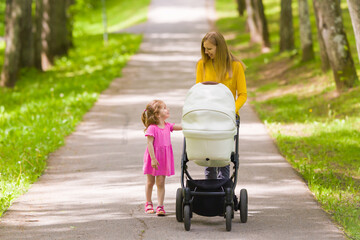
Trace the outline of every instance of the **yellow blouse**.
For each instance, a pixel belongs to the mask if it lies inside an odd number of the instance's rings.
[[[203,60],[202,59],[198,61],[197,66],[196,79],[196,83],[199,83],[209,81],[218,82],[223,84],[228,87],[231,91],[234,97],[235,101],[236,113],[238,113],[239,109],[243,106],[247,99],[247,93],[245,76],[244,71],[242,65],[239,61],[232,61],[232,77],[230,78],[228,72],[225,79],[221,81],[217,81],[214,67],[211,60],[206,62],[205,69],[205,79],[204,74]]]

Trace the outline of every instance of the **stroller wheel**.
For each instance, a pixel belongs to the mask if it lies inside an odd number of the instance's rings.
[[[189,231],[190,229],[191,224],[191,220],[190,215],[191,217],[191,212],[190,205],[185,205],[184,208],[184,226],[186,231]]]
[[[178,222],[183,222],[183,203],[182,188],[178,188],[177,190],[176,197],[176,218]]]
[[[240,194],[240,201],[239,205],[240,211],[240,219],[242,223],[246,223],[247,222],[248,212],[248,199],[247,190],[245,189],[241,189]]]
[[[227,231],[231,231],[232,223],[232,217],[233,211],[232,206],[228,205],[227,207],[226,205],[226,229]]]

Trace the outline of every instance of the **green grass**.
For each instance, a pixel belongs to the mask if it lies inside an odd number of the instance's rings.
[[[147,17],[147,12],[150,0],[140,0],[132,1],[120,0],[122,1],[114,0],[106,0],[107,27],[108,32],[111,32],[126,28],[139,23],[146,21]],[[81,2],[72,10],[76,13],[83,13],[81,14],[77,14],[75,18],[74,31],[75,36],[83,35],[102,34],[104,30],[103,25],[102,10],[102,6],[101,1],[92,0],[91,3],[83,3]]]
[[[275,141],[281,153],[303,177],[310,189],[322,206],[344,230],[348,237],[352,239],[360,239],[360,92],[360,86],[356,87],[339,95],[336,90],[332,72],[322,74],[320,58],[307,63],[302,63],[299,37],[297,3],[293,2],[293,6],[296,50],[278,54],[280,4],[279,0],[264,1],[272,46],[272,52],[265,54],[259,54],[260,46],[248,44],[249,34],[245,32],[246,21],[245,17],[238,17],[234,0],[217,0],[216,6],[221,18],[217,22],[217,28],[226,35],[232,51],[243,59],[248,68],[246,75],[250,100],[262,120],[266,125]],[[344,24],[359,77],[360,67],[357,55],[355,41],[346,2],[342,2]],[[314,48],[318,56],[319,49],[315,22],[311,1],[309,3],[313,32]]]
[[[142,39],[142,35],[120,34],[110,34],[108,45],[104,45],[101,34],[92,32],[88,34],[84,30],[81,35],[76,36],[74,40],[75,48],[70,51],[68,56],[57,59],[55,66],[49,71],[42,73],[32,69],[23,70],[19,80],[13,89],[0,88],[0,216],[8,208],[15,198],[27,191],[31,184],[37,180],[46,167],[48,155],[64,144],[64,138],[72,132],[81,120],[83,115],[91,108],[101,92],[106,89],[114,78],[121,76],[121,71],[130,56],[136,52]],[[109,12],[116,12],[111,6],[119,10],[114,2],[119,2],[119,6],[125,7],[124,12],[132,11],[135,6],[121,3],[126,1],[107,1]],[[90,28],[91,23],[85,23],[86,16],[79,15],[78,19],[83,19],[82,25]],[[143,18],[144,12],[139,12],[138,19]],[[0,48],[0,53],[4,52],[4,43]],[[1,66],[4,58],[0,58]],[[121,11],[118,11],[117,15],[121,15]]]

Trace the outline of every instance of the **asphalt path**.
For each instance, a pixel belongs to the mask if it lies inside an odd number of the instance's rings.
[[[180,164],[183,136],[181,132],[173,132],[172,138],[176,167],[176,175],[166,179],[165,208],[167,212],[166,218],[144,214],[144,186],[146,179],[142,172],[143,155],[146,145],[140,116],[147,102],[155,98],[163,99],[170,108],[171,115],[169,122],[181,123],[182,107],[186,93],[195,81],[195,65],[200,56],[200,42],[205,33],[210,30],[214,14],[213,0],[153,0],[149,9],[149,19],[147,23],[136,26],[126,31],[144,33],[144,39],[139,52],[133,56],[123,71],[122,77],[114,80],[110,87],[102,93],[94,107],[86,114],[74,133],[67,137],[65,146],[50,155],[48,167],[43,176],[31,188],[27,193],[17,199],[1,219],[0,228],[0,239],[169,239],[338,239],[345,239],[344,235],[319,206],[303,181],[279,153],[264,126],[247,103],[241,110],[240,145],[240,168],[236,192],[238,196],[241,188],[247,188],[249,197],[249,215],[247,223],[240,223],[239,212],[235,212],[231,233],[225,230],[225,219],[221,217],[204,217],[194,214],[190,231],[186,232],[182,223],[177,223],[175,215],[175,200],[176,190],[180,185]],[[203,178],[203,168],[190,164],[189,169],[192,176],[196,178]],[[153,194],[156,206],[156,187]]]

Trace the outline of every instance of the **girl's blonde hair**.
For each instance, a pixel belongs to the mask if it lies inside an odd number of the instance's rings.
[[[205,53],[204,42],[207,41],[216,46],[216,51],[214,61],[214,66],[218,81],[220,82],[226,78],[226,74],[229,73],[229,76],[232,77],[232,70],[231,66],[233,61],[237,61],[241,63],[245,72],[246,67],[244,63],[233,55],[229,50],[225,40],[222,34],[218,32],[208,32],[202,40],[201,45],[201,52],[203,63],[204,73],[205,75],[205,65],[207,61],[211,60],[209,56]]]
[[[143,131],[146,131],[148,127],[152,124],[158,125],[160,123],[159,116],[160,111],[161,107],[165,105],[165,104],[163,101],[159,100],[153,100],[149,103],[148,103],[143,113],[142,114],[141,119],[145,127],[145,130]]]

